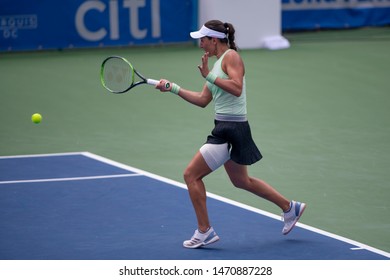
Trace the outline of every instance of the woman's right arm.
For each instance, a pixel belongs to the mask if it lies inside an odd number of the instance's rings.
[[[163,79],[159,81],[161,82],[155,87],[158,89],[162,92],[166,92],[171,91],[172,93],[172,88],[178,87],[174,90],[174,93],[178,95],[183,99],[192,104],[203,108],[207,106],[211,101],[212,99],[212,95],[206,84],[203,87],[202,91],[200,92],[191,91],[177,86],[164,79]],[[167,82],[169,82],[171,86],[168,88],[164,87]]]

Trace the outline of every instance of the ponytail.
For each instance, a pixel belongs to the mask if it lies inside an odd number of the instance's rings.
[[[229,48],[234,50],[237,51],[237,48],[235,42],[235,30],[232,24],[230,23],[225,22],[224,25],[226,31],[225,33],[227,36]]]

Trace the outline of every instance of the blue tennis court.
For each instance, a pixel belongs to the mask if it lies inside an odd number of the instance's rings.
[[[187,192],[183,184],[86,152],[75,153],[0,157],[0,259],[5,260],[207,260],[384,260],[390,258],[390,253],[298,223],[296,228],[287,236],[281,234],[282,223],[277,216],[209,193],[208,204],[213,226],[222,240],[205,248],[192,250],[183,248],[181,243],[191,236],[197,224]]]

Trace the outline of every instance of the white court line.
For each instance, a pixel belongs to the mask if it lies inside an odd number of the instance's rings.
[[[44,179],[23,180],[5,181],[0,181],[0,184],[10,184],[27,183],[48,182],[68,181],[85,180],[92,180],[110,178],[130,177],[139,176],[143,176],[140,174],[118,174],[116,175],[109,175],[95,176],[75,177],[60,178]]]
[[[134,172],[163,182],[168,184],[182,188],[187,189],[187,186],[184,184],[161,176],[142,170],[119,163],[101,156],[87,152],[82,152],[83,155],[108,164],[114,166]],[[353,240],[312,227],[298,222],[296,226],[328,237],[348,243],[352,245],[351,250],[364,249],[384,256],[390,258],[390,253],[384,251]],[[214,194],[207,192],[207,196],[214,199],[257,213],[277,220],[281,219],[279,215],[276,215],[259,209],[224,197]]]
[[[38,155],[16,156],[10,156],[0,157],[0,159],[5,158],[30,157],[51,156],[82,155],[107,164],[113,166],[136,173],[137,174],[124,174],[122,175],[135,176],[145,176],[165,183],[185,189],[187,189],[186,185],[182,183],[139,169],[117,162],[89,152],[77,152],[73,153],[66,153],[50,154]],[[390,253],[384,251],[350,239],[313,227],[298,222],[295,226],[320,234],[352,245],[351,250],[357,250],[364,249],[384,256],[390,259]],[[259,209],[224,197],[207,192],[207,196],[214,199],[257,213],[270,218],[280,220],[280,216]],[[95,176],[95,178],[100,177],[106,177],[104,176]],[[89,177],[80,177],[84,179]],[[120,175],[111,175],[114,176],[122,176]],[[55,179],[46,179],[49,180],[57,180]]]
[[[19,158],[24,158],[41,157],[49,157],[64,156],[68,156],[81,155],[84,153],[80,152],[68,152],[66,153],[58,153],[44,154],[40,154],[22,155],[16,155],[4,156],[0,156],[0,160],[2,159]]]

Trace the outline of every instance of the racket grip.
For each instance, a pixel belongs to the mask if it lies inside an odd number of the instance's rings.
[[[156,86],[159,82],[160,81],[152,79],[148,79],[146,80],[147,84]]]
[[[158,80],[150,79],[145,80],[147,81],[147,84],[155,86],[160,82]],[[170,88],[170,83],[168,82],[165,83],[165,87],[166,89]]]

